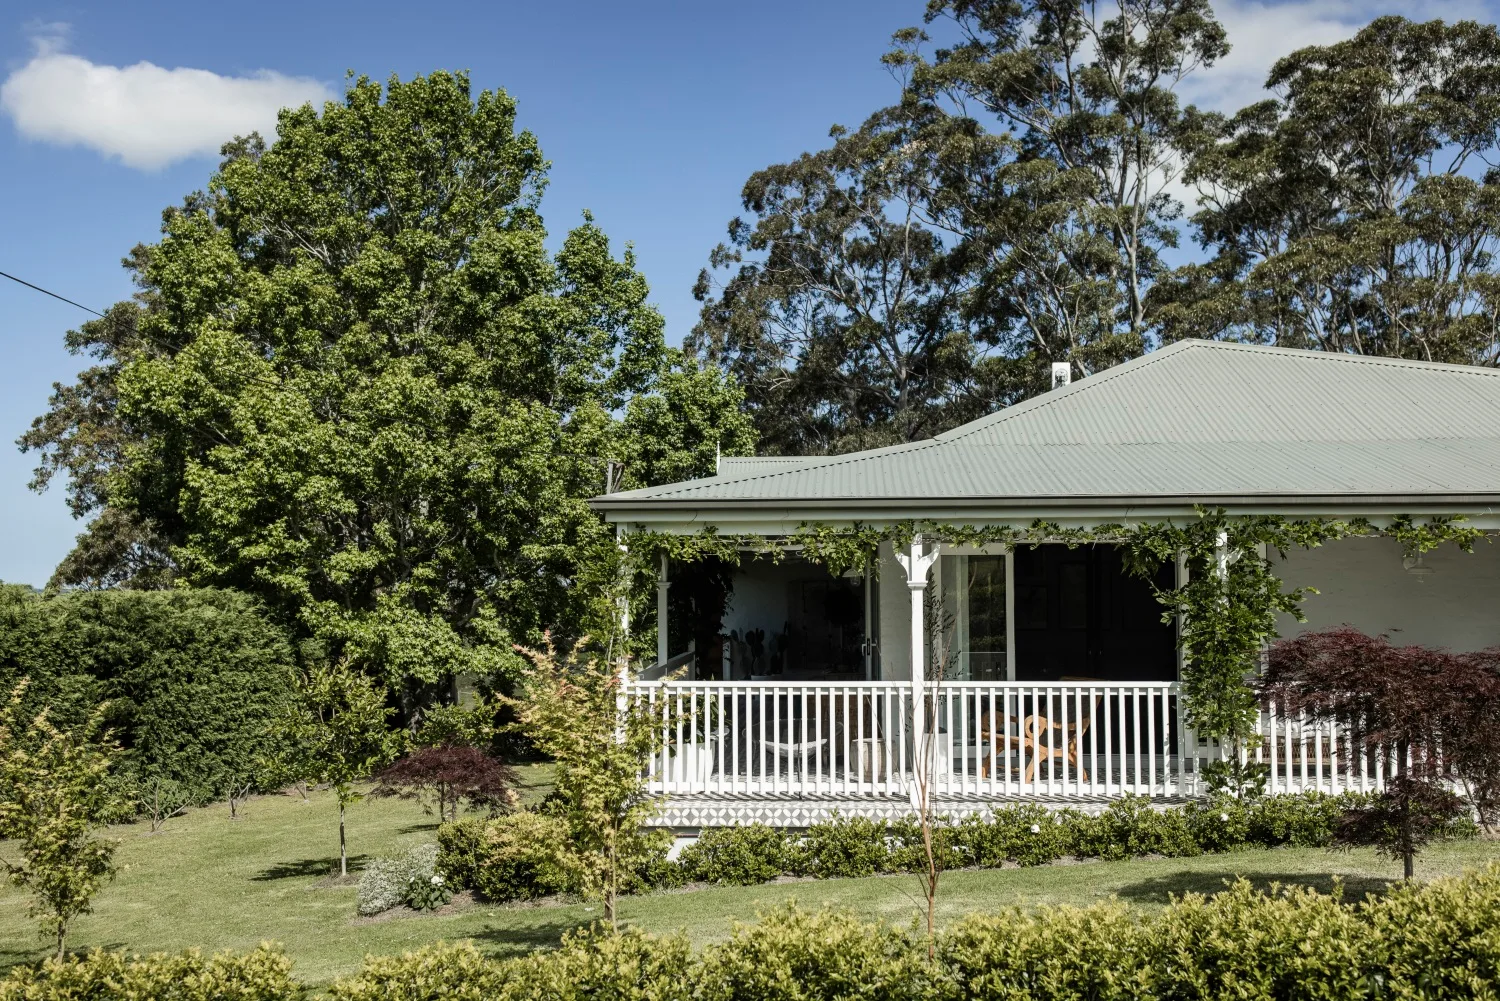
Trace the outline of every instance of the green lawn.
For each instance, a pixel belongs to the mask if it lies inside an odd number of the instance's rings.
[[[437,940],[473,939],[485,952],[503,956],[555,943],[563,933],[602,916],[589,906],[462,906],[434,915],[356,919],[353,885],[329,885],[329,868],[336,865],[336,808],[330,794],[316,794],[309,805],[290,795],[252,800],[242,820],[230,821],[226,806],[191,811],[153,837],[138,826],[117,829],[123,872],[97,899],[97,913],[78,920],[70,944],[74,947],[127,948],[141,952],[189,947],[246,949],[265,939],[283,943],[303,980],[318,984],[356,968],[365,953],[394,953]],[[1085,903],[1114,895],[1144,907],[1160,906],[1172,893],[1216,890],[1227,877],[1240,873],[1259,883],[1299,882],[1327,890],[1338,876],[1353,893],[1381,890],[1400,870],[1364,851],[1347,854],[1283,848],[1181,860],[1149,860],[949,873],[943,879],[939,908],[943,919],[1009,904]],[[698,942],[725,936],[732,924],[793,897],[806,907],[833,904],[901,924],[914,919],[922,906],[921,889],[915,876],[898,876],[689,891],[625,899],[621,909],[625,921],[652,931],[686,930]],[[411,802],[366,799],[350,809],[350,853],[362,860],[432,837],[434,822]],[[0,890],[0,966],[41,956],[42,943],[24,912],[25,898],[8,886]],[[1418,863],[1422,877],[1473,868],[1500,857],[1500,843],[1464,842],[1434,847]]]

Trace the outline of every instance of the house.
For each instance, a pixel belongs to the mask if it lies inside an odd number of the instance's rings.
[[[1112,545],[959,546],[929,538],[899,553],[887,541],[869,570],[840,577],[791,553],[779,561],[748,555],[735,575],[719,648],[707,652],[658,649],[659,661],[691,662],[686,678],[634,681],[636,693],[682,712],[652,778],[672,824],[682,827],[753,821],[799,826],[837,811],[886,816],[910,812],[918,765],[931,766],[940,808],[956,814],[1023,798],[1096,807],[1126,793],[1171,800],[1201,793],[1203,763],[1224,751],[1184,725],[1177,626],[1164,620],[1150,581],[1126,573]],[[1024,526],[1039,520],[1069,528],[1194,518],[1200,505],[1238,515],[1363,518],[1380,527],[1395,518],[1460,517],[1476,529],[1500,530],[1500,372],[1489,369],[1186,340],[921,442],[831,457],[724,459],[713,477],[606,495],[592,502],[628,541],[634,531],[787,538],[804,525],[877,526],[903,522]],[[1307,623],[1282,622],[1281,633],[1346,624],[1401,642],[1472,650],[1500,644],[1500,547],[1481,543],[1470,554],[1448,544],[1414,559],[1390,536],[1349,538],[1274,558],[1285,585],[1318,588],[1305,604]],[[1375,788],[1384,765],[1340,735],[1267,710],[1255,755],[1269,766],[1273,790]],[[931,650],[938,629],[947,634],[944,682],[934,685]],[[1156,585],[1174,586],[1184,567],[1163,566]]]

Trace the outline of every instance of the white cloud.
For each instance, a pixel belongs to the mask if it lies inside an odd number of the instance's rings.
[[[1495,11],[1481,0],[1290,0],[1281,3],[1264,0],[1215,0],[1214,10],[1227,32],[1232,48],[1228,56],[1210,68],[1198,71],[1183,82],[1180,91],[1185,103],[1192,102],[1207,109],[1230,112],[1269,95],[1262,89],[1270,69],[1277,60],[1304,46],[1331,44],[1349,38],[1375,17],[1394,13],[1418,21],[1439,18],[1451,22],[1466,19],[1493,20]]]
[[[334,96],[332,89],[320,81],[263,70],[244,76],[226,76],[202,69],[161,67],[146,61],[123,67],[96,64],[60,49],[58,26],[49,26],[48,36],[38,40],[35,57],[8,76],[0,87],[0,104],[23,137],[44,142],[88,147],[137,169],[157,169],[186,158],[215,155],[226,140],[255,131],[272,138],[278,109],[311,101],[316,105]]]

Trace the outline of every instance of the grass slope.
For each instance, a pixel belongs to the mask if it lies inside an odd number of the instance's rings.
[[[141,826],[119,828],[121,874],[96,900],[96,912],[77,921],[69,944],[74,948],[125,948],[140,952],[200,947],[209,950],[250,948],[262,940],[280,941],[295,960],[298,976],[317,985],[356,968],[364,955],[399,952],[441,939],[472,939],[485,952],[502,956],[556,943],[565,932],[602,917],[587,905],[513,906],[470,904],[437,914],[355,918],[353,885],[330,885],[329,868],[337,863],[336,805],[330,794],[320,793],[306,805],[296,796],[267,796],[251,801],[241,821],[230,821],[225,806],[192,811],[152,836]],[[1154,859],[945,874],[938,908],[942,919],[1013,904],[1087,903],[1115,895],[1144,907],[1160,906],[1172,893],[1215,890],[1236,874],[1260,883],[1305,883],[1327,891],[1339,877],[1351,893],[1378,892],[1399,876],[1399,866],[1377,860],[1372,853],[1282,849],[1177,860]],[[622,902],[622,919],[650,931],[684,930],[700,943],[727,936],[732,924],[792,899],[809,908],[829,904],[900,924],[915,920],[924,905],[918,880],[913,875],[863,879],[795,882],[748,888],[721,888],[629,898]],[[389,854],[433,836],[434,821],[411,802],[367,799],[350,809],[350,851],[359,860]],[[25,911],[26,898],[9,886],[0,888],[0,967],[39,957],[44,947]],[[1500,844],[1468,842],[1437,846],[1419,860],[1420,876],[1462,871],[1500,857]]]

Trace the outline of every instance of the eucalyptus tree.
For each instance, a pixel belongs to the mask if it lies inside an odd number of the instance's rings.
[[[436,73],[406,81],[351,80],[343,101],[282,111],[272,144],[253,136],[230,143],[207,188],[164,213],[161,241],[135,250],[126,262],[141,291],[70,338],[70,346],[97,358],[74,386],[61,387],[21,445],[42,452],[39,487],[58,470],[70,476],[75,513],[100,515],[68,570],[105,582],[131,578],[131,555],[162,578],[250,590],[336,659],[400,685],[437,682],[457,672],[493,673],[513,665],[511,646],[553,627],[570,636],[586,630],[597,605],[576,582],[612,538],[586,505],[620,457],[641,452],[620,417],[636,398],[662,392],[669,416],[708,394],[707,419],[736,419],[735,392],[718,373],[671,377],[662,324],[629,248],[619,257],[589,216],[549,254],[539,206],[548,168],[533,134],[516,129],[516,103],[503,92],[472,93],[467,76]],[[718,437],[739,438],[701,422],[673,430],[699,462]]]
[[[1147,350],[1155,335],[1150,288],[1167,271],[1161,252],[1176,245],[1180,206],[1168,194],[1180,171],[1179,140],[1194,116],[1181,107],[1175,91],[1186,76],[1229,51],[1223,30],[1205,0],[1134,0],[1114,6],[1082,0],[932,0],[925,17],[946,42],[929,53],[928,29],[905,28],[884,60],[899,86],[899,100],[851,132],[835,128],[831,146],[754,174],[742,190],[745,217],[735,219],[696,289],[705,307],[689,346],[741,380],[765,447],[791,453],[839,451],[922,438],[1047,388],[1048,362],[1068,361],[1084,376]]]
[[[687,344],[702,359],[720,366],[742,385],[765,452],[788,454],[839,452],[924,438],[962,420],[964,385],[982,348],[963,322],[961,312],[971,279],[950,269],[943,235],[927,222],[928,158],[912,143],[919,125],[894,109],[876,114],[856,131],[834,127],[831,146],[752,174],[741,192],[745,214],[729,223],[727,242],[716,247],[694,291],[704,308]]]
[[[961,140],[943,143],[933,187],[933,215],[961,241],[955,249],[981,289],[968,306],[976,320],[996,337],[1007,357],[1031,360],[1026,369],[1035,381],[1044,361],[1068,361],[1084,376],[1149,349],[1154,331],[1150,288],[1167,271],[1162,252],[1177,245],[1176,221],[1182,209],[1170,193],[1181,171],[1180,138],[1195,115],[1182,107],[1177,92],[1184,79],[1228,53],[1226,34],[1206,0],[1127,0],[1119,4],[1086,0],[930,0],[925,21],[957,38],[926,55],[927,30],[900,31],[886,61],[909,75],[908,100],[924,102],[947,121],[946,133]]]
[[[1193,219],[1200,242],[1214,254],[1209,262],[1187,268],[1155,290],[1166,336],[1225,337],[1295,347],[1487,365],[1500,362],[1500,285],[1495,256],[1500,243],[1500,35],[1494,26],[1381,17],[1344,42],[1301,49],[1275,63],[1266,84],[1274,96],[1230,116],[1204,115],[1190,129],[1188,179],[1200,190],[1201,208]]]

